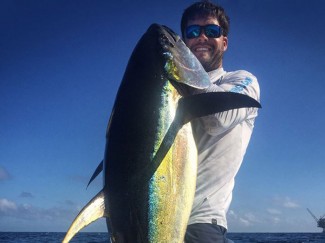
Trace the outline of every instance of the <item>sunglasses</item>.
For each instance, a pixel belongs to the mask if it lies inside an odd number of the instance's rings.
[[[206,37],[211,38],[219,38],[222,34],[222,29],[220,26],[212,24],[210,24],[208,25],[203,26],[197,25],[192,25],[188,26],[185,30],[185,35],[187,39],[197,38],[198,37],[201,35],[203,29]]]

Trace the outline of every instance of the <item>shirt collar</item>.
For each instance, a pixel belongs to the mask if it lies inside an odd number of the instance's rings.
[[[212,71],[208,72],[208,74],[210,78],[211,83],[213,83],[220,79],[225,73],[226,73],[222,67],[219,68]]]

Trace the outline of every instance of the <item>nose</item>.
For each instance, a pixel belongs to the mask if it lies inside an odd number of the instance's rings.
[[[204,31],[202,29],[200,33],[201,34],[197,37],[198,39],[198,41],[204,42],[208,40],[208,37],[206,36]]]

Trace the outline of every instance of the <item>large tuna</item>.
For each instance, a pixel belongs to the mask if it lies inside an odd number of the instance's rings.
[[[163,242],[170,243],[183,242],[184,236],[192,205],[195,189],[197,166],[197,153],[189,121],[197,117],[242,107],[259,107],[259,103],[245,95],[221,92],[182,97],[182,91],[189,89],[206,89],[210,84],[209,78],[199,62],[176,34],[166,27],[153,24],[142,37],[135,48],[127,66],[126,71],[118,92],[108,126],[106,136],[107,142],[103,161],[94,176],[98,174],[103,167],[104,174],[104,187],[82,210],[72,224],[63,242],[68,242],[78,231],[93,221],[101,217],[106,217],[109,231],[112,242],[153,243]]]

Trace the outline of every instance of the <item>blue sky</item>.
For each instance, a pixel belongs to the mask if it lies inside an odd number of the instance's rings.
[[[26,1],[2,0],[0,6],[0,231],[66,231],[79,210],[102,188],[102,180],[99,176],[86,191],[86,184],[104,154],[105,131],[117,90],[132,50],[149,25],[154,22],[167,25],[179,33],[179,24],[182,12],[193,1],[133,1],[120,0],[115,3],[102,0],[80,0]],[[219,0],[220,4],[226,9],[231,19],[229,46],[224,59],[224,68],[228,71],[244,69],[253,73],[260,81],[262,106],[245,159],[237,177],[233,200],[228,216],[230,232],[319,232],[315,221],[306,210],[307,206],[319,217],[325,214],[325,194],[324,190],[325,174],[325,119],[324,115],[325,63],[325,16],[323,12],[325,3],[321,0],[304,1],[300,0]],[[86,231],[107,231],[103,219],[87,227]]]

